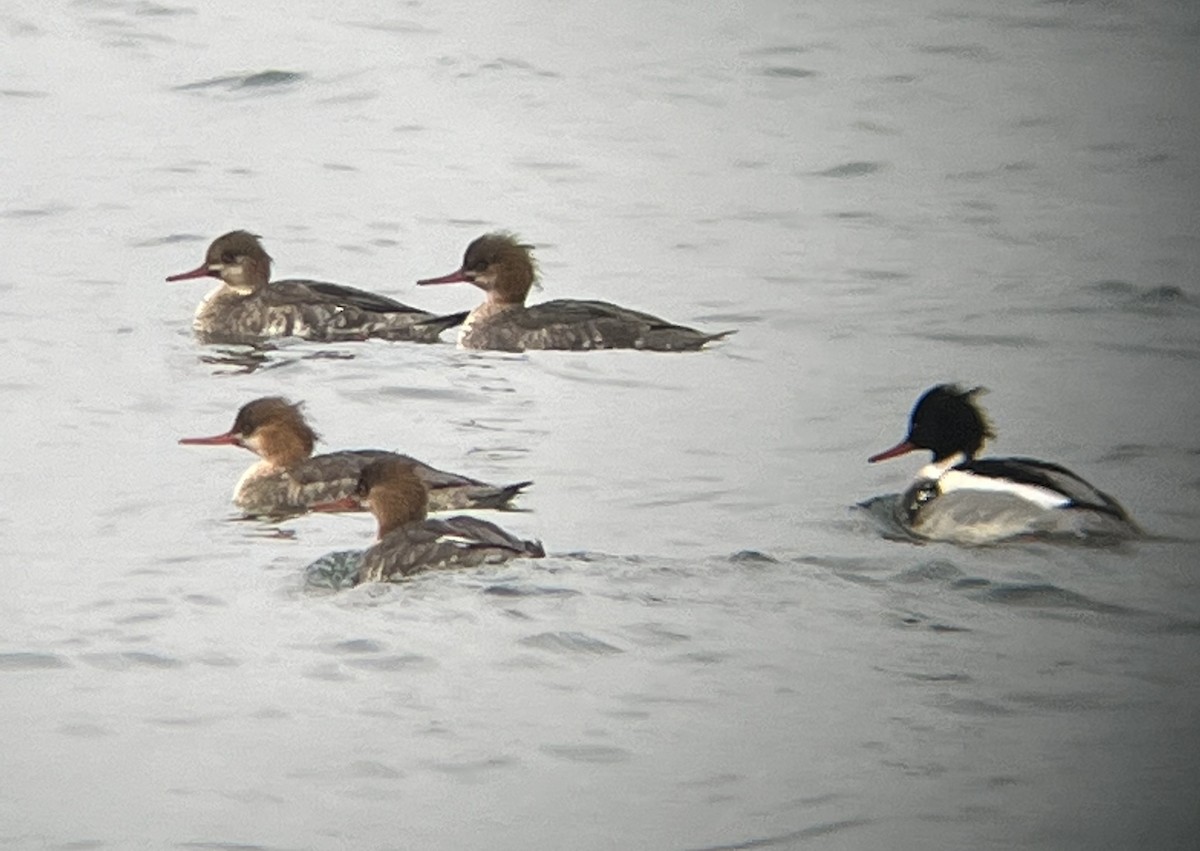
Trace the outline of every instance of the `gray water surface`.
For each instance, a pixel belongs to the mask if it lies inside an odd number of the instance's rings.
[[[0,848],[513,849],[1194,848],[1200,825],[1196,772],[1200,759],[1200,404],[1200,185],[1200,15],[1190,3],[1104,2],[617,3],[196,4],[87,0],[0,9],[0,324],[5,498],[0,505],[0,754]],[[532,353],[518,356],[399,344],[291,345],[247,366],[193,342],[189,322],[205,284],[164,284],[164,276],[195,267],[212,237],[236,227],[262,234],[279,276],[332,278],[447,313],[473,305],[469,287],[415,288],[414,280],[454,269],[473,236],[510,228],[538,247],[546,298],[602,298],[736,336],[698,355]],[[497,482],[536,481],[504,526],[546,543],[548,559],[324,595],[303,589],[303,567],[323,554],[370,543],[369,516],[303,517],[277,527],[231,520],[230,489],[252,457],[236,448],[178,447],[177,438],[226,430],[239,404],[268,393],[304,399],[325,448],[397,448],[438,466]],[[901,438],[916,395],[944,380],[986,385],[998,452],[1057,460],[1118,497],[1152,536],[1114,549],[1036,543],[975,549],[888,541],[855,503],[903,488],[920,461],[864,462]]]

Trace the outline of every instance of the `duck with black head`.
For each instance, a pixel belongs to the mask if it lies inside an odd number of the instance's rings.
[[[470,312],[459,333],[458,343],[461,348],[518,351],[533,349],[585,350],[600,349],[641,349],[657,351],[692,351],[735,332],[706,333],[647,314],[601,301],[579,300],[554,300],[526,307],[525,300],[538,275],[531,247],[509,232],[498,232],[481,236],[468,245],[461,268],[441,277],[419,280],[419,286],[468,282],[485,292],[485,302]]]
[[[517,557],[540,558],[546,554],[540,542],[520,539],[492,523],[470,516],[454,516],[442,519],[428,519],[427,514],[427,489],[411,464],[399,459],[382,459],[368,464],[362,471],[353,494],[337,501],[314,506],[314,510],[331,511],[347,510],[353,503],[365,505],[376,518],[378,530],[376,543],[363,553],[359,561],[355,583],[397,581],[424,571],[498,564]]]
[[[254,452],[261,459],[245,472],[234,488],[233,501],[248,516],[276,518],[305,513],[315,504],[339,499],[352,494],[363,469],[374,461],[390,459],[407,464],[427,489],[429,502],[435,511],[467,509],[504,509],[531,481],[500,487],[454,473],[439,470],[410,457],[383,450],[346,450],[312,456],[318,436],[303,416],[301,404],[294,404],[281,397],[262,397],[241,406],[229,431],[209,437],[180,439],[183,445],[236,445]],[[363,511],[361,504],[349,507]]]
[[[355,341],[376,338],[398,341],[435,342],[441,332],[462,322],[466,313],[438,316],[381,295],[339,284],[297,279],[270,281],[271,260],[256,235],[237,229],[214,240],[207,250],[204,262],[195,269],[165,278],[170,282],[206,277],[218,278],[221,283],[205,297],[196,312],[192,327],[200,342],[230,345],[258,345],[275,339],[291,337],[322,342]]]
[[[983,388],[964,389],[945,383],[931,388],[918,399],[911,413],[906,439],[868,459],[871,464],[920,450],[929,450],[933,459],[919,470],[915,480],[895,505],[895,517],[904,529],[921,538],[978,545],[1027,536],[1059,536],[1096,541],[1121,540],[1140,535],[1140,530],[1122,506],[1114,498],[1059,464],[1024,457],[976,458],[987,440],[996,435],[977,400]]]

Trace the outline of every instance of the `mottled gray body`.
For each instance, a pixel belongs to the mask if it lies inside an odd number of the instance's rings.
[[[462,322],[463,314],[439,317],[383,296],[341,285],[303,280],[274,281],[247,294],[224,284],[208,295],[197,310],[193,324],[196,337],[203,343],[252,345],[279,338],[293,337],[322,342],[348,341],[378,338],[396,341],[437,342],[439,333]]]
[[[404,524],[385,534],[381,540],[364,553],[357,582],[395,581],[426,570],[459,568],[501,563],[516,557],[541,558],[546,554],[540,542],[521,540],[492,523],[472,517],[456,516],[444,520],[426,519]]]
[[[584,350],[597,349],[639,349],[659,351],[685,351],[698,350],[709,342],[720,339],[732,332],[706,333],[684,326],[676,325],[655,316],[601,301],[554,300],[529,307],[519,304],[484,304],[472,311],[463,325],[458,342],[463,348],[514,351],[533,349]]]
[[[381,450],[346,450],[312,457],[286,470],[260,462],[249,469],[235,488],[234,503],[249,516],[282,516],[304,513],[316,504],[335,501],[353,495],[363,468],[373,461],[390,458],[409,463],[428,491],[430,511],[438,511],[505,507],[530,482],[523,482],[501,487],[434,468],[410,457]]]

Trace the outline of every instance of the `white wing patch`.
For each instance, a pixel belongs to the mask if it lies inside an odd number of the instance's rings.
[[[938,479],[939,488],[942,494],[947,494],[953,491],[982,491],[1003,493],[1021,498],[1047,509],[1061,508],[1067,506],[1071,501],[1068,497],[1054,491],[1034,485],[1016,482],[1006,479],[995,478],[958,470],[949,470]]]

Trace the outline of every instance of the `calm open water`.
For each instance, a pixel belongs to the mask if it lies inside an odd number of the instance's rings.
[[[5,497],[0,506],[0,848],[262,849],[1194,848],[1200,831],[1200,401],[1200,109],[1200,11],[1186,2],[683,3],[200,3],[85,1],[0,5],[0,389]],[[212,237],[239,226],[262,234],[280,275],[337,279],[444,312],[473,305],[470,288],[415,289],[413,280],[454,269],[468,240],[491,228],[511,228],[538,246],[546,287],[535,297],[600,297],[736,336],[706,353],[463,354],[448,345],[293,345],[246,371],[193,343],[189,319],[206,286],[162,283],[164,275],[195,267]],[[252,458],[244,451],[176,446],[179,436],[222,432],[249,398],[280,393],[304,400],[327,448],[388,447],[491,481],[536,480],[506,527],[545,542],[551,558],[326,596],[304,591],[302,567],[324,553],[370,542],[370,517],[308,517],[274,527],[230,521],[229,490]],[[1115,550],[1034,544],[974,549],[889,542],[853,504],[903,487],[919,460],[868,466],[864,458],[901,438],[916,395],[944,380],[987,385],[999,452],[1060,460],[1120,499],[1153,536]]]

